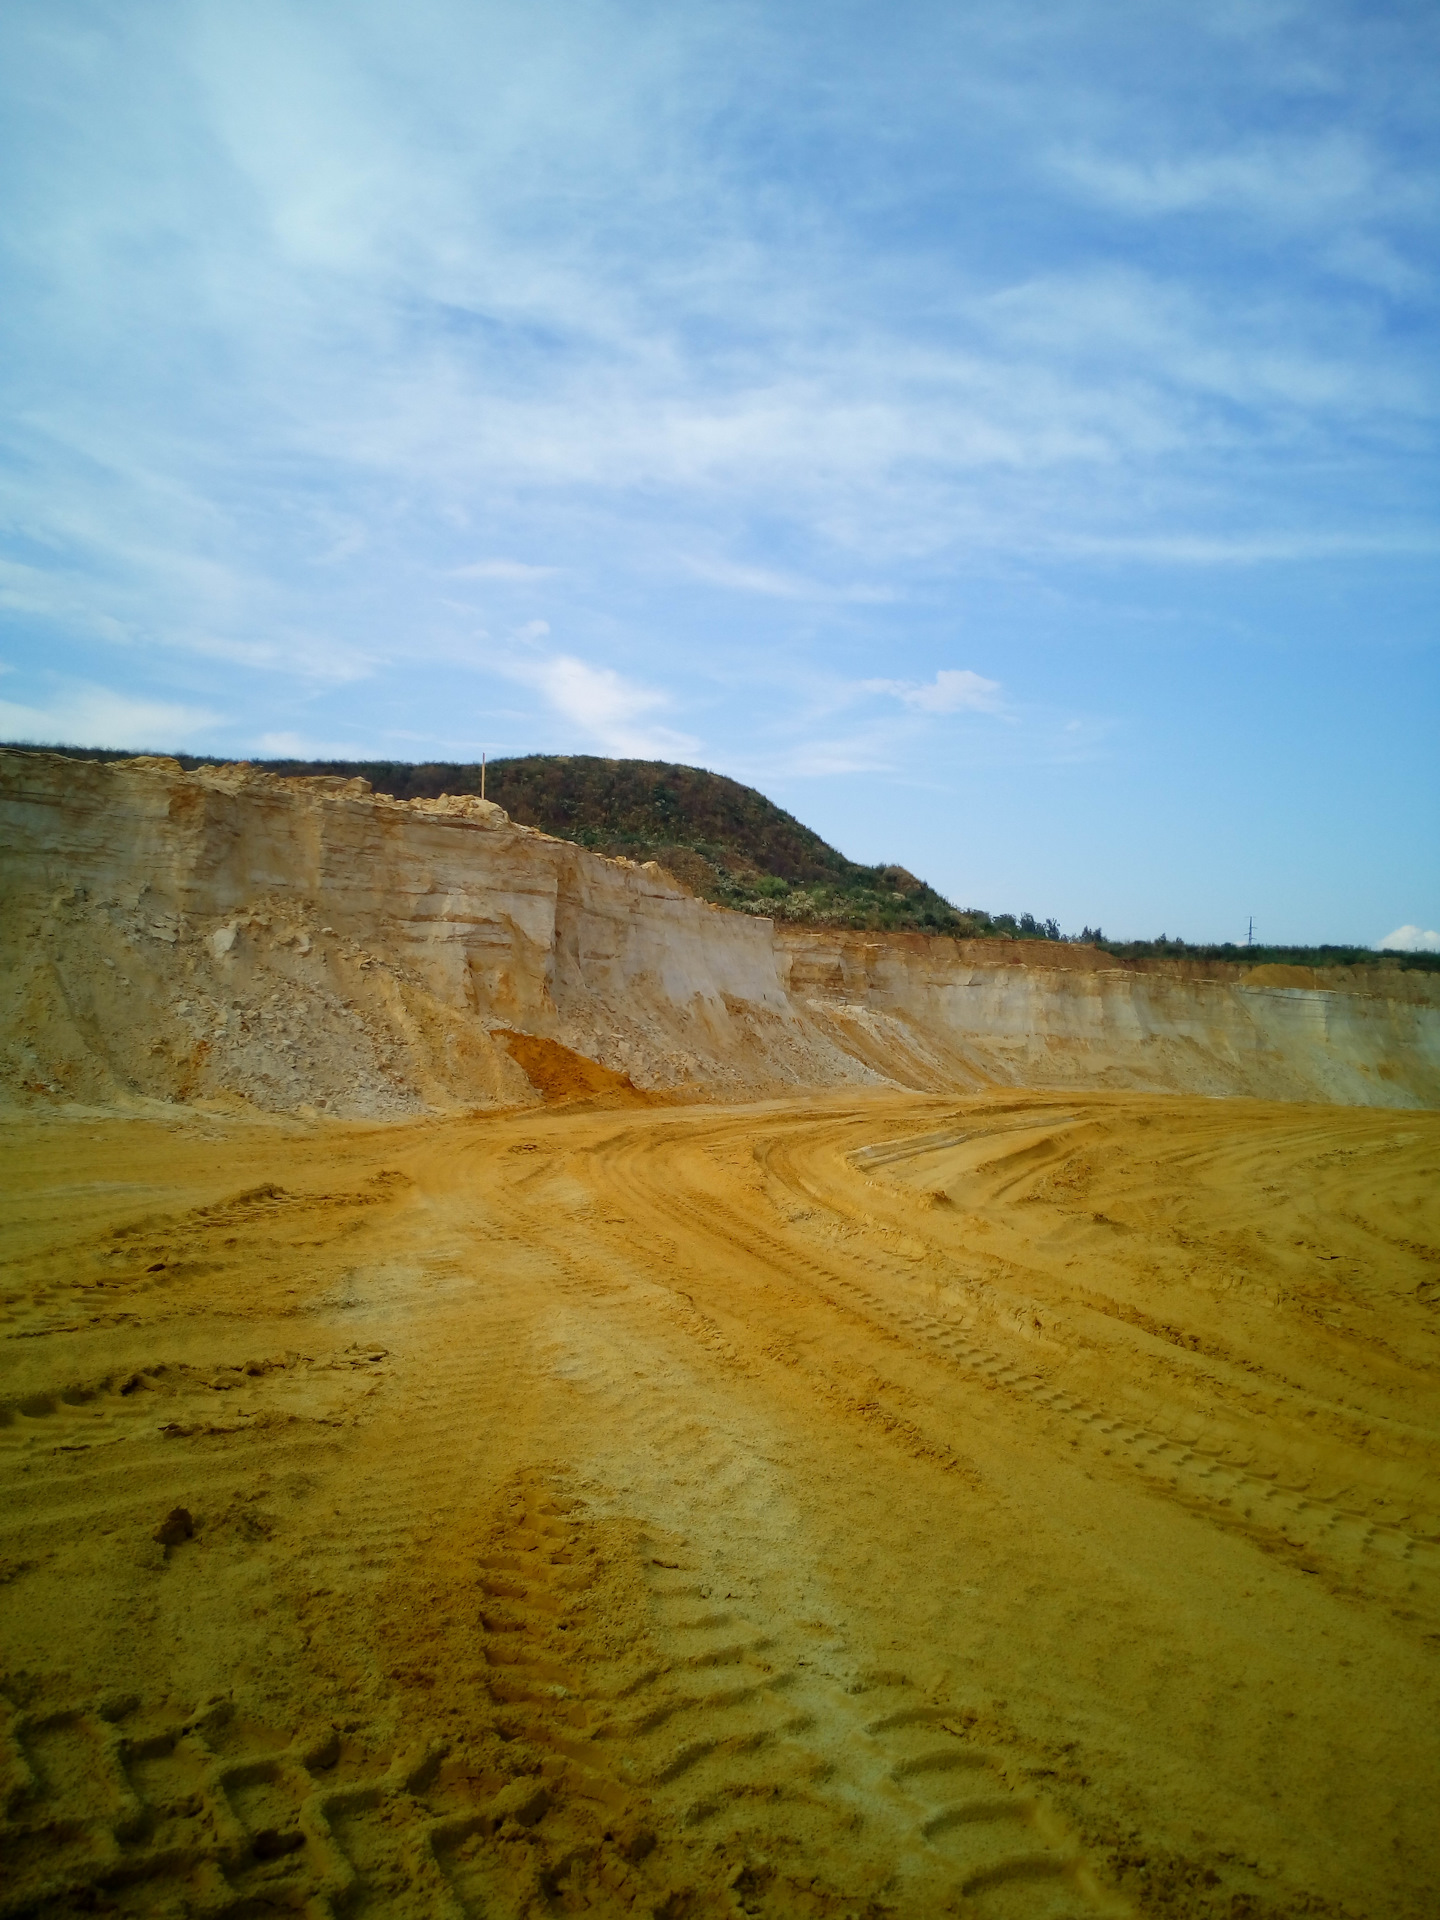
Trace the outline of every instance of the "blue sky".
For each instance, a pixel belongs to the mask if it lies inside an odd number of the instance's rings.
[[[1377,941],[1399,926],[1440,927],[1440,533],[1436,458],[1440,15],[1432,5],[1217,4],[770,4],[307,0],[9,1],[0,24],[0,386],[0,737],[228,753],[460,758],[532,750],[657,755],[750,780],[860,860],[901,859],[956,900],[1129,935],[1286,940]]]

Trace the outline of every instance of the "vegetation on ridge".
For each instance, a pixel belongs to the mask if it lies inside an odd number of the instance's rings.
[[[1153,940],[1118,941],[1106,938],[1100,930],[1087,929],[1079,938],[1123,959],[1166,958],[1189,961],[1218,960],[1246,966],[1293,965],[1311,968],[1336,967],[1381,967],[1440,972],[1440,954],[1426,951],[1384,951],[1350,945],[1325,944],[1311,947],[1252,943],[1192,943],[1162,934]]]
[[[516,820],[610,857],[657,861],[698,896],[730,908],[804,924],[970,935],[987,933],[995,923],[981,910],[959,912],[930,886],[899,865],[865,866],[850,860],[759,792],[723,775],[667,762],[539,754],[493,761],[486,770],[486,793]],[[480,791],[480,769],[477,765],[360,763],[350,767],[266,763],[271,771],[287,773],[358,773],[398,799]]]

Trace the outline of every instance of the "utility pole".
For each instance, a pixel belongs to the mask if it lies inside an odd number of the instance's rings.
[[[486,755],[482,749],[482,772],[480,794],[481,799],[484,800],[485,796],[486,766]]]
[[[1254,924],[1252,915],[1249,919],[1246,943],[1247,947],[1253,947],[1253,934]]]

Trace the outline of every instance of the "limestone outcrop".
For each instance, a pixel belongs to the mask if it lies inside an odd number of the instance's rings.
[[[610,860],[511,822],[499,808],[469,797],[399,803],[351,779],[284,780],[244,765],[186,771],[164,758],[91,763],[44,752],[0,752],[0,1089],[9,1098],[113,1104],[204,1100],[362,1116],[533,1102],[562,1092],[753,1098],[802,1087],[891,1084],[940,1090],[995,1084],[1134,1087],[1404,1106],[1440,1105],[1440,983],[1429,976],[1367,971],[1316,987],[1225,976],[1238,970],[1123,966],[1090,949],[787,929],[699,902],[658,868]]]

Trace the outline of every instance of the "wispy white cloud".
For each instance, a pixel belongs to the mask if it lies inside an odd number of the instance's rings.
[[[811,739],[770,756],[752,777],[761,778],[787,777],[813,779],[857,773],[886,773],[895,771],[897,756],[894,745],[865,735],[849,738]]]
[[[1068,102],[1084,126],[1107,105],[1096,70],[1036,76],[1012,101],[1025,127],[981,106],[1015,52],[1074,34],[1082,58],[1097,27],[1021,11],[1011,34],[969,25],[978,136],[1034,224],[995,262],[938,264],[965,222],[902,247],[876,241],[867,195],[758,165],[749,135],[834,141],[837,156],[864,134],[868,95],[814,95],[803,78],[817,53],[803,29],[751,27],[775,53],[773,92],[755,93],[751,54],[704,13],[646,26],[603,5],[586,14],[465,9],[431,0],[404,34],[375,10],[197,9],[178,38],[138,22],[101,32],[87,54],[54,40],[35,89],[59,127],[84,125],[87,167],[40,170],[14,225],[50,293],[33,324],[56,336],[68,393],[27,394],[25,468],[9,508],[67,591],[57,622],[181,651],[272,644],[274,672],[333,671],[336,653],[398,653],[394,614],[415,571],[514,586],[653,571],[656,543],[675,553],[723,519],[732,539],[689,567],[696,581],[784,604],[862,608],[908,598],[914,560],[973,552],[1083,556],[1085,539],[1173,533],[1177,513],[1215,510],[1295,444],[1413,430],[1435,412],[1428,356],[1271,280],[1262,296],[1217,289],[1210,259],[1112,269],[1113,248],[1046,244],[1050,188],[1106,209],[1259,208],[1328,222],[1326,242],[1402,289],[1433,188],[1359,132],[1241,137],[1202,148],[1157,116],[1125,146],[1066,133],[1036,187],[1030,132]],[[918,150],[953,120],[944,72],[905,81]],[[807,564],[781,564],[759,528],[800,530]],[[1345,497],[1335,535],[1363,537],[1363,488]],[[406,622],[403,651],[425,650],[425,630]],[[132,376],[124,389],[104,377],[117,358]],[[717,159],[717,115],[735,130]]]
[[[866,691],[893,696],[915,710],[927,713],[944,714],[966,711],[995,714],[1002,710],[1000,683],[967,669],[940,669],[932,682],[920,683],[889,679],[876,679],[861,683]]]
[[[1057,175],[1076,190],[1122,212],[1144,217],[1205,209],[1242,209],[1270,221],[1306,225],[1333,224],[1339,214],[1374,209],[1382,194],[1393,211],[1397,194],[1409,208],[1423,207],[1436,199],[1436,182],[1421,175],[1392,175],[1363,141],[1352,134],[1332,132],[1320,137],[1294,137],[1242,142],[1217,151],[1159,155],[1145,162],[1121,155],[1079,150],[1053,151],[1049,161]]]
[[[629,680],[611,668],[594,666],[572,655],[564,654],[537,661],[514,660],[502,669],[510,678],[537,689],[553,712],[601,746],[606,753],[621,756],[658,757],[692,754],[701,743],[693,736],[655,723],[650,717],[672,705],[668,693]]]
[[[169,748],[218,725],[220,718],[215,712],[170,701],[139,698],[95,685],[73,685],[56,691],[44,707],[0,700],[0,736],[13,741],[93,747],[112,746],[124,749]]]
[[[1409,257],[1385,235],[1358,229],[1337,231],[1320,252],[1324,265],[1338,277],[1377,289],[1398,304],[1433,295],[1435,280],[1432,256],[1417,250],[1417,257]]]
[[[893,587],[862,584],[834,585],[779,569],[743,564],[722,559],[687,557],[683,564],[693,577],[724,588],[780,600],[826,604],[878,605],[893,601],[898,595]]]
[[[1087,558],[1122,560],[1167,567],[1238,567],[1335,559],[1432,558],[1440,555],[1440,533],[1419,527],[1371,535],[1336,532],[1254,532],[1229,535],[1170,533],[1141,536],[1066,536],[1055,541],[1055,552],[1068,551]]]
[[[154,475],[175,452],[166,430],[147,420],[134,422],[130,448],[113,445],[112,430],[93,430],[84,420],[12,427],[8,463],[0,458],[0,537],[9,533],[18,551],[0,557],[0,606],[29,626],[47,629],[60,644],[91,641],[148,655],[190,655],[285,676],[337,684],[366,675],[376,655],[362,635],[329,633],[302,591],[280,577],[284,570],[273,549],[264,563],[251,563],[236,520],[197,496],[195,483]],[[299,565],[311,571],[308,515]],[[257,515],[275,514],[278,503],[262,499],[253,507]],[[291,530],[282,509],[280,543]]]
[[[1418,925],[1407,924],[1396,929],[1377,943],[1380,950],[1415,952],[1440,952],[1440,931],[1421,929]]]
[[[368,741],[342,741],[318,739],[292,730],[262,732],[253,742],[253,752],[260,758],[311,760],[352,760],[369,757],[373,750]]]
[[[468,580],[494,580],[519,583],[536,582],[552,578],[559,570],[553,566],[535,565],[504,558],[492,558],[468,563],[447,569],[449,577]]]
[[[1014,354],[1031,357],[1045,370],[1063,419],[1109,416],[1100,444],[1110,459],[1134,460],[1171,452],[1220,451],[1225,445],[1294,439],[1296,409],[1303,409],[1307,435],[1323,436],[1347,421],[1363,421],[1378,432],[1437,411],[1437,386],[1428,369],[1403,356],[1360,358],[1342,332],[1312,312],[1288,311],[1270,294],[1232,291],[1224,325],[1218,328],[1209,294],[1131,264],[1040,274],[988,296],[980,312]],[[1084,371],[1094,383],[1087,410],[1078,387]],[[1216,401],[1245,410],[1243,415],[1216,416]]]

